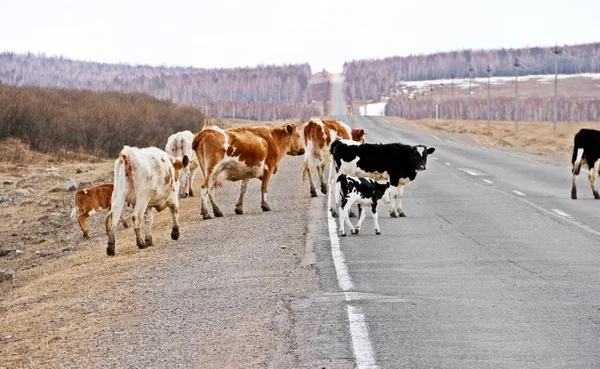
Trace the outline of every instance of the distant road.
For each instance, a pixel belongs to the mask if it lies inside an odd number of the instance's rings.
[[[585,174],[578,179],[580,200],[570,200],[570,169],[546,164],[490,148],[456,143],[428,133],[393,126],[381,117],[343,116],[345,103],[334,99],[332,103],[334,114],[353,127],[367,128],[367,142],[399,142],[432,146],[437,150],[430,158],[426,171],[419,174],[416,180],[405,188],[403,205],[408,218],[392,219],[387,214],[387,205],[380,218],[382,236],[374,236],[368,214],[361,235],[341,238],[337,265],[332,265],[337,257],[323,251],[319,256],[333,260],[330,264],[321,263],[319,275],[333,277],[333,281],[319,281],[322,288],[333,293],[346,289],[347,308],[362,315],[364,330],[358,337],[349,328],[349,334],[364,344],[353,349],[359,367],[377,366],[384,368],[539,368],[562,367],[577,368],[600,367],[600,201],[594,201]],[[319,250],[330,249],[329,229],[322,225]],[[333,96],[339,100],[341,85],[333,85]],[[351,316],[346,324],[356,325]],[[337,282],[340,275],[348,280]]]

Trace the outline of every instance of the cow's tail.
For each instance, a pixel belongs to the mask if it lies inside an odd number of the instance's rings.
[[[70,218],[73,220],[75,220],[77,218],[78,214],[78,210],[76,206],[74,206],[70,214]]]
[[[331,187],[338,188],[337,182],[338,183],[340,183],[339,190],[335,191],[335,199],[336,203],[340,203],[340,200],[342,188],[347,188],[348,181],[347,180],[347,176],[343,174],[342,174],[338,176],[335,186]]]
[[[307,158],[305,158],[305,159],[303,162],[303,167],[302,180],[305,182],[308,176],[309,168],[309,163]]]
[[[202,130],[209,129],[213,128],[215,126],[213,122],[211,121],[210,117],[206,116],[205,119],[204,124]]]
[[[584,154],[584,150],[583,146],[582,137],[578,131],[574,138],[574,144],[572,156],[572,164],[573,166],[572,171],[574,175],[578,175],[580,171],[581,167],[581,163],[583,159]]]

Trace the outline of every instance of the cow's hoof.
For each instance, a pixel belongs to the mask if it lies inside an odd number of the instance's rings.
[[[341,237],[346,237],[346,232],[345,231],[341,231],[340,234]]]
[[[398,216],[401,217],[406,217],[406,215],[403,211],[399,211],[399,212]]]
[[[203,209],[201,213],[204,221],[205,220],[211,219],[211,217],[208,211],[204,210]]]
[[[596,191],[596,193],[594,193],[594,198],[596,199],[600,199],[600,193],[599,195]]]
[[[396,212],[394,211],[390,211],[390,217],[392,218],[396,218],[397,216]]]
[[[178,240],[180,235],[178,227],[173,227],[175,228],[172,228],[171,236],[172,240]]]
[[[217,217],[223,217],[223,213],[219,210],[215,210],[217,211],[214,211],[214,216]]]
[[[358,234],[358,230],[354,229],[351,229],[351,234],[356,235]]]
[[[145,242],[146,246],[153,246],[152,236],[148,236],[145,238]]]
[[[187,198],[188,196],[188,194],[186,193],[181,194],[179,197],[182,198]]]
[[[571,192],[571,199],[577,199],[577,192],[574,188]]]
[[[243,215],[243,209],[241,208],[236,207],[235,210],[235,214],[242,215]]]
[[[261,206],[262,210],[266,212],[269,211],[271,211],[271,208],[268,206],[270,205],[264,204],[262,205]]]
[[[83,238],[85,239],[89,239],[89,234],[86,230],[86,232],[83,232]]]
[[[381,232],[379,230],[375,230],[375,234],[377,235],[381,235]]]
[[[190,189],[189,192],[189,196],[192,197],[194,196],[192,189]]]
[[[126,229],[130,227],[131,226],[127,223],[129,222],[123,221],[122,223],[124,228],[126,228]]]
[[[138,248],[143,249],[147,247],[146,243],[142,241],[138,241],[137,244]]]
[[[312,187],[310,191],[311,197],[315,198],[313,197],[318,197],[318,195],[315,189],[313,188]]]
[[[349,211],[349,215],[348,216],[352,218],[355,218],[356,216],[356,215],[353,211]]]
[[[320,189],[322,193],[326,195],[327,193],[327,186],[323,185],[322,184]]]
[[[337,218],[338,216],[338,214],[335,210],[331,209],[330,210],[331,214],[333,218]]]
[[[114,246],[112,247],[107,247],[106,252],[107,250],[107,255],[109,256],[113,256],[115,255],[115,251]]]

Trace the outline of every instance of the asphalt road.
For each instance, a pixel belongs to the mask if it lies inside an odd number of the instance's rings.
[[[483,147],[462,144],[426,133],[393,126],[381,117],[340,116],[341,120],[354,127],[367,128],[367,142],[399,142],[432,146],[437,150],[429,159],[427,169],[405,188],[403,206],[408,218],[390,219],[385,204],[379,220],[383,235],[377,237],[372,231],[372,220],[367,216],[361,235],[341,238],[340,247],[349,280],[343,283],[321,281],[321,288],[335,290],[346,289],[347,305],[360,311],[366,325],[361,339],[371,348],[362,351],[354,346],[355,359],[360,367],[378,366],[384,368],[414,367],[427,368],[583,368],[600,367],[600,201],[594,201],[585,173],[579,180],[579,200],[570,200],[570,168],[541,163],[518,155]],[[333,101],[333,112],[339,112],[343,103]],[[321,235],[329,232],[322,226]]]

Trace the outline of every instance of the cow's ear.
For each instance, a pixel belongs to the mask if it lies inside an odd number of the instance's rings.
[[[363,129],[360,129],[359,132],[360,136],[365,136],[367,135],[367,131]]]
[[[431,147],[427,149],[427,153],[430,154],[432,154],[435,150],[435,148]]]
[[[184,168],[189,164],[189,159],[187,155],[184,155],[182,159],[182,163]]]
[[[295,127],[291,124],[286,124],[285,127],[285,129],[288,134],[292,134],[293,132]]]

